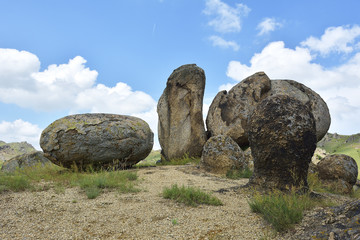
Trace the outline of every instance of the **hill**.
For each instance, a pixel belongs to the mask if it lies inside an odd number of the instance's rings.
[[[26,142],[19,142],[7,143],[3,141],[0,141],[0,163],[18,155],[24,154],[25,153],[29,153],[35,151],[37,150],[30,144]]]
[[[333,133],[327,133],[323,139],[318,143],[318,147],[323,148],[327,152],[331,154],[344,154],[350,156],[355,159],[356,163],[357,161],[358,167],[360,168],[360,137],[360,133],[352,135],[340,135],[336,133],[332,134]],[[359,176],[360,174],[360,169],[359,169]]]

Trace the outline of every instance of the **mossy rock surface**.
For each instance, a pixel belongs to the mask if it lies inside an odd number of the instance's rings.
[[[50,159],[53,163],[69,168],[75,165],[80,169],[84,169],[89,166],[96,168],[109,168],[107,167],[123,168],[131,166],[143,159],[151,152],[153,145],[153,134],[148,124],[140,118],[130,116],[110,114],[79,114],[65,117],[57,120],[48,126],[42,133],[40,141],[40,145],[44,152],[46,157]]]

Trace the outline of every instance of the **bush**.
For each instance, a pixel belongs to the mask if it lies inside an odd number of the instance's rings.
[[[0,176],[0,193],[4,191],[9,190],[17,192],[26,190],[27,189],[31,187],[30,182],[26,177],[26,176],[19,175],[5,174],[2,173]]]
[[[180,187],[176,184],[169,188],[164,188],[163,193],[163,197],[167,199],[172,199],[180,203],[184,203],[185,205],[192,206],[197,206],[200,204],[212,205],[216,206],[223,205],[221,201],[217,198],[213,196],[210,194],[204,192],[197,188],[190,187],[186,187],[184,186]]]
[[[314,199],[311,199],[309,194],[298,195],[295,190],[288,193],[284,193],[279,191],[275,191],[271,193],[265,195],[261,195],[258,193],[248,202],[252,211],[256,213],[262,214],[264,219],[268,222],[278,231],[283,231],[288,229],[294,224],[299,223],[302,219],[304,210],[310,209],[316,205]]]

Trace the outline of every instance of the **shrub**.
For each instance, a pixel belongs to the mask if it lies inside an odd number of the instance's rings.
[[[186,187],[184,186],[180,187],[176,184],[169,188],[164,188],[163,193],[163,197],[167,199],[172,199],[180,203],[184,203],[186,205],[193,206],[197,206],[200,204],[204,204],[217,206],[222,205],[222,203],[219,199],[215,197],[210,194],[204,192],[197,188],[190,187]]]
[[[258,213],[262,214],[264,219],[268,222],[278,231],[283,231],[288,229],[294,224],[298,223],[303,219],[303,211],[311,208],[315,206],[314,199],[311,199],[309,194],[298,195],[295,190],[288,193],[284,193],[279,191],[275,191],[265,195],[255,194],[253,198],[248,202],[252,211]]]

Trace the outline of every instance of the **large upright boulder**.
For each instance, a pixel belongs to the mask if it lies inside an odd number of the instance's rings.
[[[157,110],[159,118],[158,131],[159,142],[162,148],[162,157],[167,160],[180,158],[187,154],[190,157],[200,157],[203,146],[206,141],[206,134],[203,119],[202,111],[204,90],[205,86],[205,72],[194,64],[188,64],[175,69],[168,79],[166,87],[158,103]]]
[[[286,95],[298,100],[309,107],[315,119],[316,125],[316,129],[317,141],[320,141],[328,131],[331,121],[328,107],[322,98],[314,91],[302,84],[292,80],[270,80],[264,72],[258,72],[242,81],[233,87],[228,93],[225,91],[219,92],[213,101],[209,109],[208,115],[206,120],[207,128],[211,136],[215,136],[220,134],[227,135],[233,138],[242,148],[246,148],[249,144],[248,137],[248,129],[247,120],[250,114],[260,101],[268,97],[278,95]]]
[[[307,188],[307,177],[309,164],[316,148],[316,133],[315,120],[308,106],[304,105],[297,99],[284,95],[276,95],[265,99],[255,108],[249,118],[249,137],[250,145],[254,161],[254,173],[249,183],[253,185],[268,188],[277,188],[283,190],[287,189],[292,186]]]
[[[271,89],[271,82],[267,75],[263,72],[258,72],[242,81],[233,87],[229,92],[225,91],[219,92],[214,99],[209,109],[206,121],[207,129],[211,136],[223,135],[230,136],[239,146],[244,147],[248,146],[248,130],[247,121],[248,117],[260,101],[264,99],[267,95],[266,93]]]
[[[68,116],[57,120],[51,124],[42,132],[40,140],[40,145],[43,150],[46,157],[50,159],[53,163],[69,168],[75,165],[82,170],[89,166],[95,168],[107,168],[111,167],[118,168],[123,168],[131,166],[148,156],[152,149],[153,145],[153,134],[147,123],[141,119],[135,117],[122,115],[108,114],[80,114]]]

